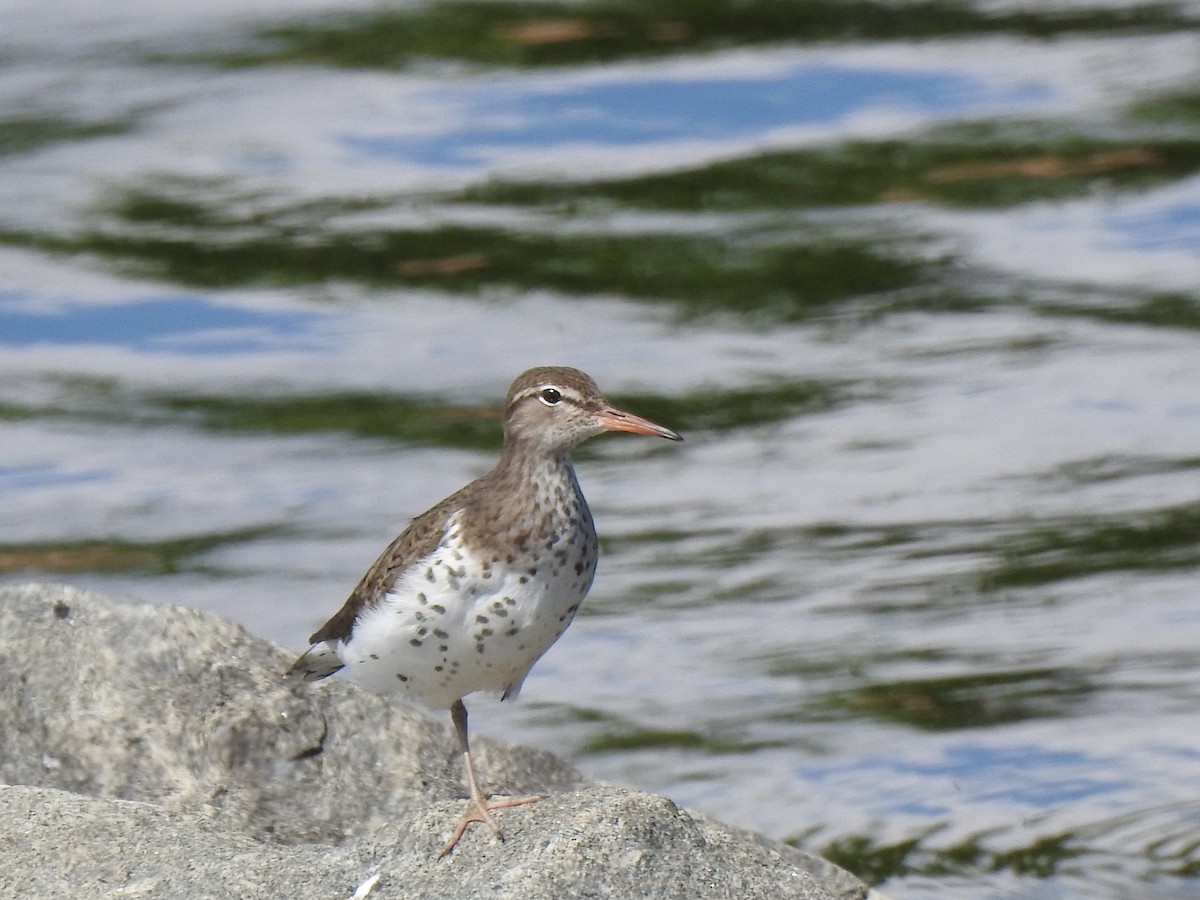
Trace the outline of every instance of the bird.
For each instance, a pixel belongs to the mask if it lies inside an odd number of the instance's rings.
[[[523,372],[512,382],[505,401],[503,450],[494,468],[413,519],[365,573],[342,607],[308,639],[311,646],[293,664],[288,675],[313,682],[341,670],[366,689],[450,713],[465,771],[468,799],[463,813],[438,857],[450,854],[472,823],[486,824],[501,841],[504,835],[491,812],[538,801],[538,796],[491,798],[482,789],[472,761],[464,696],[481,691],[499,692],[503,701],[516,699],[532,667],[567,629],[592,585],[598,558],[598,541],[593,519],[575,474],[571,453],[578,444],[601,433],[617,431],[681,441],[678,433],[609,404],[590,375],[569,366],[539,366]]]

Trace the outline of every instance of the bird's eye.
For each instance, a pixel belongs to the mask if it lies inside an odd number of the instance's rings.
[[[542,402],[548,406],[553,406],[558,404],[562,398],[561,392],[555,388],[548,387],[541,390],[539,398]]]

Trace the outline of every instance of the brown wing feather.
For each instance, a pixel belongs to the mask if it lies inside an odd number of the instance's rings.
[[[390,591],[400,575],[417,562],[432,553],[443,536],[447,520],[454,512],[467,504],[478,483],[474,482],[444,500],[412,521],[381,554],[367,571],[339,611],[309,638],[310,644],[347,639],[361,611],[377,602]]]

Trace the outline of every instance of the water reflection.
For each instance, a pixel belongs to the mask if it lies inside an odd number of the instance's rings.
[[[86,345],[122,347],[141,352],[170,352],[184,354],[244,354],[260,352],[283,345],[292,348],[315,348],[325,342],[318,332],[329,315],[310,311],[264,311],[224,305],[203,297],[183,296],[153,298],[121,304],[72,303],[55,300],[50,309],[36,308],[30,295],[10,291],[0,294],[0,346],[29,347],[44,344],[63,346]]]
[[[1042,281],[1061,298],[1073,288],[1097,300],[1096,288],[1140,291],[1183,291],[1193,306],[1200,275],[1200,179],[1188,178],[1163,188],[1128,195],[1098,194],[1070,204],[1025,206],[1001,215],[937,212],[931,215],[942,227],[968,237],[969,253],[977,262],[1003,272]]]
[[[1054,91],[1047,85],[1005,84],[943,69],[902,68],[820,64],[799,61],[767,75],[722,77],[667,77],[634,71],[616,81],[566,83],[508,79],[435,92],[426,99],[434,106],[453,111],[446,117],[452,124],[420,137],[343,135],[341,144],[366,158],[383,158],[435,166],[492,164],[528,149],[589,145],[618,146],[627,151],[654,144],[700,141],[741,142],[792,129],[832,129],[878,110],[891,118],[923,119],[1031,108],[1051,100]]]
[[[1158,208],[1134,211],[1119,212],[1110,219],[1110,227],[1116,234],[1110,244],[1113,248],[1157,251],[1181,250],[1194,258],[1200,258],[1200,201],[1186,199],[1181,190],[1177,190]]]
[[[17,493],[28,492],[39,492],[51,488],[59,488],[106,480],[112,477],[115,469],[96,469],[84,471],[73,471],[65,470],[58,463],[33,463],[14,466],[0,466],[0,496],[14,497]],[[4,418],[2,409],[0,409],[0,419]]]
[[[1194,33],[1032,42],[1016,39],[758,48],[536,73],[432,66],[413,71],[203,67],[91,48],[107,73],[88,94],[87,59],[9,60],[0,88],[33,112],[0,121],[0,239],[11,245],[0,281],[1,570],[9,580],[59,576],[107,591],[216,609],[297,647],[406,519],[488,467],[499,439],[498,402],[509,377],[534,362],[573,362],[592,372],[614,397],[688,432],[684,455],[597,441],[579,463],[605,545],[597,587],[575,626],[533,671],[522,705],[477,703],[478,731],[565,753],[601,778],[646,788],[837,857],[899,898],[1023,896],[1132,897],[1153,877],[1178,897],[1195,894],[1196,624],[1199,314]],[[1141,99],[1156,105],[1154,127],[1127,113]],[[423,167],[431,193],[403,192]],[[528,184],[496,183],[523,170]]]

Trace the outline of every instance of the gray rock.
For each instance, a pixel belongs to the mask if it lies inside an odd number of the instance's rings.
[[[214,615],[177,607],[125,603],[65,587],[34,585],[0,590],[0,781],[0,845],[5,848],[0,897],[178,897],[561,898],[565,897],[792,898],[839,900],[877,896],[849,874],[825,861],[680,809],[664,798],[595,784],[549,754],[480,739],[472,744],[491,791],[504,794],[541,793],[543,801],[503,815],[505,842],[476,826],[445,860],[436,853],[461,810],[461,767],[449,725],[334,679],[313,687],[281,678],[293,655]]]

